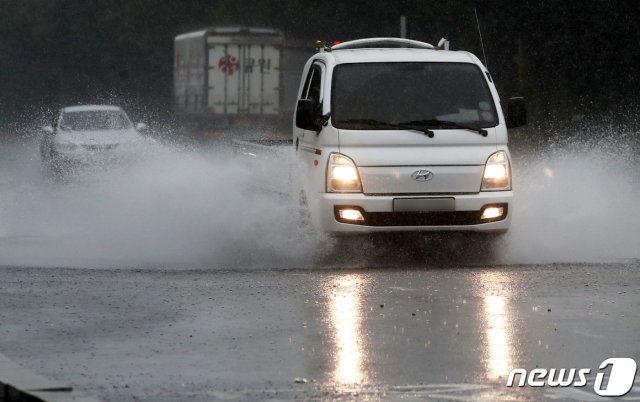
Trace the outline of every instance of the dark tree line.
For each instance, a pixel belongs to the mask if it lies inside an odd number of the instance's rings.
[[[171,108],[173,37],[178,33],[212,25],[253,25],[281,28],[287,37],[312,42],[316,39],[343,40],[369,36],[398,36],[400,15],[407,15],[409,37],[434,43],[444,36],[450,39],[453,48],[472,51],[482,59],[474,7],[478,13],[489,68],[498,83],[502,98],[520,93],[528,98],[535,118],[565,120],[576,114],[629,112],[635,110],[640,88],[638,65],[640,61],[640,0],[589,0],[577,2],[562,0],[509,1],[505,0],[408,0],[386,1],[344,0],[332,2],[313,2],[286,0],[1,0],[0,5],[0,116],[4,122],[20,119],[43,108],[79,102],[124,100],[168,114]]]

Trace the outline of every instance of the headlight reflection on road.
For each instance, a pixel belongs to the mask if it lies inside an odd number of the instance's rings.
[[[483,318],[485,322],[486,353],[485,357],[487,376],[490,379],[494,380],[505,377],[513,367],[513,355],[515,352],[512,339],[512,331],[510,311],[509,307],[507,303],[508,299],[504,289],[508,289],[509,278],[501,274],[492,273],[480,274],[480,283],[485,286],[486,290],[483,297]]]
[[[361,314],[362,309],[361,290],[355,275],[347,275],[335,278],[328,289],[328,298],[330,302],[330,323],[332,327],[333,337],[335,346],[333,380],[338,383],[349,384],[363,383],[366,379],[363,370],[363,360],[364,354],[363,345],[365,341],[361,326]]]

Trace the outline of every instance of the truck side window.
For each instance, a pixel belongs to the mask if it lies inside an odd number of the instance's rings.
[[[319,103],[320,101],[321,86],[322,72],[321,68],[318,66],[313,66],[313,73],[307,94],[307,99],[313,100]]]
[[[309,71],[304,84],[303,90],[301,95],[301,99],[307,99],[307,97],[309,89],[309,85],[313,76],[315,69],[313,66]]]
[[[310,70],[305,80],[304,88],[302,94],[302,99],[311,99],[320,102],[321,89],[322,75],[322,69],[317,65],[313,65]]]

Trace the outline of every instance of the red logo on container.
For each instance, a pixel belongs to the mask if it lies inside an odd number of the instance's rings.
[[[232,75],[235,71],[239,70],[240,66],[238,60],[234,56],[226,55],[219,60],[218,66],[222,72],[228,75]]]

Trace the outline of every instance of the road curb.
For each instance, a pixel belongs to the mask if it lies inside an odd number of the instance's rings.
[[[29,370],[12,361],[0,353],[0,401],[6,402],[100,402],[99,400],[73,391],[73,388],[68,384],[48,379]]]

